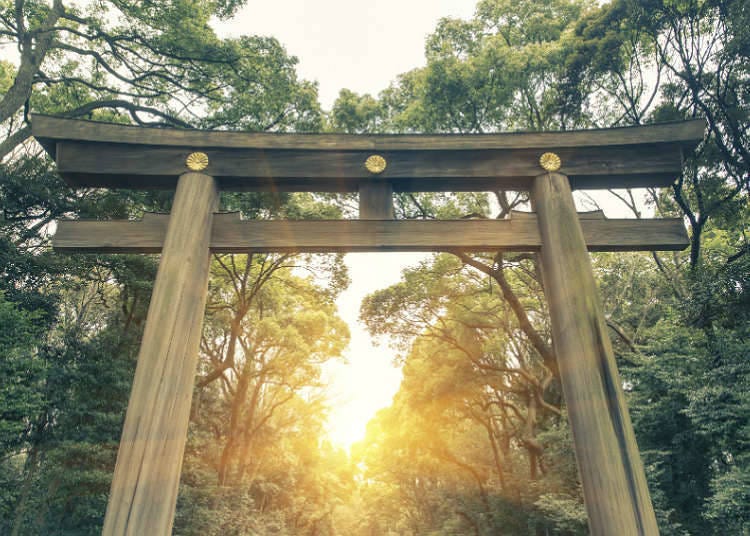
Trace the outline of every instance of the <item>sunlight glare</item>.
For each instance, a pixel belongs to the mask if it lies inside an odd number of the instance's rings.
[[[429,255],[424,253],[353,253],[346,255],[345,261],[348,266],[352,283],[348,289],[340,295],[337,301],[340,316],[350,325],[351,341],[346,353],[347,363],[336,363],[325,366],[325,377],[328,381],[330,412],[327,426],[331,441],[337,445],[347,449],[354,443],[364,438],[367,423],[378,410],[391,404],[393,395],[397,392],[401,379],[401,370],[394,365],[394,353],[385,340],[378,347],[358,320],[361,301],[368,294],[399,281],[401,272],[405,267],[415,265]]]

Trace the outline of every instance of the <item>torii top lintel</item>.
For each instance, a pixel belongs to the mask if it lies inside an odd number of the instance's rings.
[[[32,134],[57,162],[59,172],[71,186],[149,189],[173,189],[180,174],[187,172],[186,159],[192,152],[202,152],[209,158],[204,173],[215,177],[221,189],[240,191],[289,191],[356,192],[362,184],[387,182],[396,191],[487,191],[502,189],[529,190],[533,178],[540,173],[539,156],[546,152],[555,152],[563,160],[560,172],[566,174],[574,188],[614,188],[670,185],[680,172],[683,152],[692,149],[703,137],[705,120],[698,120],[608,129],[555,132],[455,135],[367,135],[259,133],[148,128],[34,115],[32,119]],[[374,154],[385,159],[385,169],[376,174],[364,164]]]

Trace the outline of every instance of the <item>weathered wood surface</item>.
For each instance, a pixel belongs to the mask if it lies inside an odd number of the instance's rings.
[[[171,534],[196,369],[208,280],[210,231],[214,212],[217,208],[218,194],[212,177],[190,172],[180,178],[171,214],[169,218],[163,252],[151,300],[123,431],[103,529],[104,536],[166,536]]]
[[[701,139],[705,124],[702,120],[666,124],[599,130],[558,132],[473,135],[320,135],[223,132],[143,128],[38,116],[33,116],[33,133],[57,161],[60,173],[73,186],[99,186],[125,188],[173,188],[177,176],[185,170],[185,158],[195,150],[204,151],[210,159],[205,172],[217,178],[220,189],[254,191],[306,191],[357,192],[362,184],[388,182],[395,191],[490,191],[500,189],[529,189],[539,169],[538,158],[543,152],[554,151],[561,157],[564,171],[576,188],[608,188],[669,185],[680,171],[682,155]],[[382,154],[389,163],[383,174],[371,175],[364,166],[365,159],[374,153]]]
[[[691,148],[701,139],[706,125],[704,119],[630,127],[557,132],[530,132],[487,134],[416,134],[374,135],[261,133],[151,128],[55,117],[33,114],[32,119],[33,135],[44,144],[61,140],[71,140],[142,145],[164,145],[193,147],[279,149],[394,151],[422,149],[436,151],[463,149],[514,149],[556,147],[572,147],[670,143],[677,142]],[[51,145],[48,150],[55,151]]]
[[[392,186],[385,181],[380,183],[365,183],[360,185],[359,190],[359,218],[365,220],[386,220],[394,218],[393,192]]]
[[[523,250],[538,250],[542,243],[536,215],[515,213],[510,220],[408,220],[394,221],[360,220],[312,221],[277,220],[240,220],[238,213],[215,215],[210,247],[213,252],[262,252],[433,251],[457,249],[462,251]],[[53,243],[55,250],[63,252],[154,253],[160,251],[167,228],[168,215],[147,214],[142,221],[59,221]],[[639,220],[633,219],[609,220],[583,213],[579,216],[588,249],[592,251],[681,250],[689,244],[683,221],[677,219]]]
[[[222,190],[251,191],[313,191],[356,192],[362,183],[390,183],[395,191],[490,191],[500,189],[528,190],[534,177],[539,171],[538,158],[546,149],[436,151],[384,151],[379,153],[389,162],[386,171],[373,176],[363,164],[373,152],[235,149],[204,149],[209,158],[209,164],[205,171],[216,178]],[[173,189],[177,176],[185,170],[185,160],[194,148],[60,141],[57,145],[58,172],[73,186],[146,189],[153,188]],[[667,144],[577,148],[552,148],[562,159],[564,169],[577,188],[611,188],[670,185],[681,170],[681,151],[678,143]]]
[[[622,391],[622,385],[617,369],[582,232],[576,215],[570,187],[564,175],[552,173],[537,177],[532,193],[538,214],[543,243],[541,252],[544,284],[551,316],[554,343],[575,446],[575,451],[583,486],[591,533],[597,536],[658,535],[658,530],[637,445]]]

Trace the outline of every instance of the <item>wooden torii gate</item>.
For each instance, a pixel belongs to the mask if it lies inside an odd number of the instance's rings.
[[[60,174],[73,187],[176,189],[171,215],[148,215],[139,222],[59,221],[54,246],[57,251],[162,253],[130,397],[103,529],[105,535],[161,536],[171,534],[207,293],[210,252],[280,251],[319,252],[359,251],[524,250],[540,252],[554,341],[591,531],[595,536],[657,535],[658,530],[587,251],[678,250],[689,243],[681,220],[613,220],[576,213],[571,188],[608,188],[668,186],[680,172],[683,152],[691,150],[703,136],[703,120],[604,130],[480,135],[308,135],[153,129],[39,116],[33,116],[33,135],[56,161]],[[217,214],[219,190],[264,191],[360,192],[360,220],[329,221],[242,221],[238,215]],[[392,193],[403,191],[491,191],[504,189],[530,190],[535,212],[505,220],[393,221]]]

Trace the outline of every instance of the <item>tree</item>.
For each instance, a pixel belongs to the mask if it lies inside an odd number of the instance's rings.
[[[702,232],[712,227],[711,220],[716,219],[721,229],[728,230],[726,215],[744,210],[750,189],[748,159],[750,142],[743,124],[747,123],[749,108],[745,89],[750,81],[746,55],[739,52],[750,47],[750,38],[741,23],[746,16],[743,2],[642,2],[614,1],[579,23],[576,32],[582,39],[578,54],[570,61],[571,78],[621,89],[610,91],[612,104],[623,111],[619,119],[631,122],[679,120],[688,117],[706,117],[708,125],[707,139],[695,155],[691,155],[670,196],[653,193],[652,198],[660,211],[679,212],[686,216],[691,229],[690,265],[694,268],[701,260]],[[746,255],[747,240],[740,236],[734,236],[734,255]],[[655,78],[655,83],[648,84],[647,78]]]
[[[146,210],[169,211],[172,193],[69,191],[29,139],[28,111],[143,125],[285,131],[396,132],[484,132],[608,126],[707,116],[709,133],[672,189],[647,191],[647,207],[636,192],[615,193],[638,217],[651,210],[662,216],[684,216],[691,227],[691,248],[687,254],[597,254],[593,259],[663,535],[747,532],[750,485],[748,369],[748,267],[747,10],[741,1],[615,1],[603,5],[575,0],[512,3],[505,0],[481,0],[471,20],[442,20],[426,43],[427,66],[404,73],[376,98],[343,90],[327,118],[320,113],[314,84],[297,79],[292,59],[273,38],[219,39],[210,28],[210,17],[229,17],[243,1],[89,2],[0,1],[0,32],[19,49],[15,60],[0,62],[0,119],[8,136],[0,145],[0,200],[3,212],[0,246],[0,351],[1,531],[13,534],[96,534],[99,529],[156,260],[146,256],[62,257],[48,253],[48,226],[59,216],[138,218]],[[404,368],[404,383],[392,406],[379,413],[350,461],[324,441],[320,364],[338,356],[347,336],[332,303],[347,279],[338,256],[224,255],[213,258],[209,309],[176,523],[183,534],[519,534],[584,534],[585,517],[534,255],[446,253],[404,273],[404,281],[367,298],[361,313],[374,334],[394,334]],[[529,202],[525,192],[461,193],[396,195],[397,218],[505,218]],[[251,218],[341,217],[351,199],[324,195],[223,193],[222,206]]]
[[[188,445],[177,527],[188,534],[206,534],[216,530],[243,533],[250,517],[257,532],[274,525],[293,531],[314,533],[320,523],[330,523],[330,509],[347,475],[322,474],[323,468],[335,454],[330,449],[319,453],[325,410],[321,369],[325,362],[338,356],[348,339],[348,328],[334,313],[335,291],[328,291],[295,274],[294,258],[288,255],[217,255],[212,270],[210,299],[201,350],[204,357]],[[191,510],[196,502],[205,506],[198,513]]]
[[[545,453],[551,439],[557,440],[567,429],[560,406],[561,400],[554,374],[525,335],[501,289],[483,271],[464,268],[463,259],[445,254],[405,272],[403,282],[365,298],[361,314],[372,333],[395,335],[404,360],[404,379],[392,409],[393,417],[376,429],[400,448],[369,435],[362,447],[369,478],[391,481],[393,472],[408,474],[399,478],[398,489],[434,479],[436,487],[427,495],[441,498],[439,503],[417,501],[421,487],[411,499],[425,526],[434,529],[446,522],[483,534],[503,529],[520,533],[532,526],[539,530],[567,527],[571,534],[583,530],[585,517],[570,446],[548,457]],[[521,296],[527,322],[534,322],[534,334],[544,333],[544,305],[532,275],[516,281],[520,271],[503,274],[515,279],[507,285],[526,289]],[[377,456],[393,456],[393,451],[402,452],[410,459],[394,461],[397,468],[382,472]],[[577,513],[570,517],[557,510],[559,525],[555,525],[552,505],[564,502]],[[458,489],[448,484],[456,471],[466,480]],[[436,513],[446,508],[445,517],[439,520]],[[414,527],[415,534],[429,529]]]
[[[708,130],[705,142],[687,161],[684,172],[670,191],[650,192],[651,203],[659,215],[684,216],[691,227],[690,255],[654,256],[659,276],[653,281],[647,271],[636,274],[636,287],[656,289],[645,302],[633,292],[626,304],[613,310],[613,321],[621,323],[630,347],[621,349],[630,362],[623,374],[633,385],[631,402],[636,430],[644,451],[663,525],[676,533],[743,532],[742,512],[731,505],[744,504],[747,491],[741,418],[746,402],[742,396],[746,373],[739,355],[746,351],[743,322],[747,309],[746,271],[748,195],[747,136],[740,124],[747,118],[748,56],[743,53],[748,39],[741,2],[614,2],[602,9],[599,16],[583,21],[577,31],[593,49],[608,50],[609,62],[604,54],[584,69],[589,77],[604,79],[623,69],[613,64],[629,50],[656,58],[658,98],[649,101],[642,114],[643,120],[666,120],[697,116],[707,117]],[[636,49],[623,36],[635,37]]]
[[[476,133],[501,131],[567,129],[587,124],[584,111],[562,106],[566,59],[575,52],[575,42],[570,36],[577,20],[594,6],[583,1],[508,2],[503,0],[482,0],[477,5],[475,17],[470,20],[443,19],[427,40],[425,47],[427,66],[403,74],[381,94],[378,105],[343,90],[332,111],[333,118],[347,117],[347,124],[333,122],[335,127],[346,129],[350,125],[359,130],[375,126],[375,131]],[[381,119],[372,118],[375,113],[380,113]]]
[[[284,405],[303,395],[314,401],[314,394],[319,385],[320,365],[340,352],[348,338],[348,330],[341,320],[334,316],[332,297],[292,274],[288,256],[247,256],[243,259],[231,256],[217,257],[211,300],[201,349],[208,357],[207,374],[198,384],[203,388],[212,381],[218,381],[219,397],[223,399],[229,416],[228,428],[217,437],[224,445],[216,465],[219,485],[241,482],[255,471],[259,451],[272,444],[277,436],[266,437],[268,428],[281,428],[278,423],[273,425],[275,414]],[[217,422],[211,426],[218,431],[224,428]],[[295,426],[294,420],[285,426]]]
[[[141,125],[262,130],[317,129],[321,119],[315,85],[296,78],[295,61],[275,39],[254,37],[220,40],[208,24],[211,16],[230,16],[241,1],[148,3],[124,2],[70,3],[58,0],[54,2],[19,1],[0,3],[0,32],[18,45],[19,57],[0,65],[0,119],[7,135],[0,147],[0,198],[3,208],[0,273],[7,298],[40,326],[31,362],[43,365],[24,380],[36,385],[37,407],[15,400],[6,416],[16,419],[9,426],[28,430],[4,455],[3,481],[20,483],[17,493],[6,494],[3,503],[12,534],[94,534],[100,529],[140,334],[156,266],[154,256],[60,256],[49,253],[49,225],[59,216],[94,218],[139,218],[145,210],[169,211],[171,192],[70,191],[37,147],[29,142],[29,111]],[[317,209],[322,203],[289,195],[273,196],[225,194],[223,205],[243,209],[249,215],[274,213],[290,207],[289,215]],[[17,374],[8,369],[0,384]]]
[[[5,38],[18,44],[18,61],[13,73],[9,63],[3,64],[5,90],[0,101],[0,122],[5,126],[8,137],[0,146],[0,157],[4,157],[30,136],[28,111],[55,113],[71,117],[125,119],[139,125],[160,125],[238,128],[256,130],[312,129],[319,128],[319,109],[314,85],[297,81],[295,70],[296,59],[288,56],[275,39],[256,37],[220,40],[209,25],[211,16],[228,17],[244,3],[236,0],[156,3],[113,1],[76,3],[58,0],[51,3],[32,0],[7,1],[0,4],[0,30]]]
[[[427,44],[428,66],[405,74],[380,96],[384,130],[479,132],[521,127],[530,129],[629,124],[708,115],[710,134],[695,155],[687,155],[685,170],[671,190],[649,190],[646,208],[635,192],[615,192],[637,217],[652,208],[660,216],[686,216],[691,228],[690,254],[617,256],[594,256],[610,327],[628,390],[662,531],[671,534],[742,531],[746,485],[742,411],[745,371],[737,357],[745,351],[743,330],[716,311],[726,308],[742,320],[747,303],[743,272],[747,255],[747,166],[743,155],[746,132],[734,121],[746,115],[747,55],[736,48],[745,43],[744,12],[735,2],[651,3],[617,2],[573,11],[557,4],[512,8],[501,2],[479,2],[476,16],[470,21],[443,21]],[[402,285],[372,296],[363,310],[375,332],[406,329],[411,335],[407,364],[424,346],[424,338],[452,328],[449,304],[431,308],[414,299],[419,280],[410,272]],[[525,315],[531,288],[518,283],[535,280],[534,259],[504,255],[493,257],[459,254],[460,259],[495,282],[518,322],[515,340],[535,349],[538,356],[549,356],[549,339],[535,309]],[[541,497],[534,503],[548,522],[580,527],[581,518],[570,515],[564,499]],[[406,217],[434,217],[441,211],[430,196],[401,197]],[[422,372],[437,375],[452,352],[449,344],[431,352],[430,367]],[[502,217],[527,199],[512,192],[495,193]],[[540,437],[566,435],[565,427],[541,429]],[[544,44],[555,60],[547,64],[534,53]],[[379,307],[400,319],[388,324]],[[498,89],[497,78],[505,73],[512,79]],[[463,214],[486,218],[486,209]],[[450,373],[471,386],[457,368]],[[558,14],[556,21],[545,21],[551,12]],[[451,434],[433,425],[444,437]],[[491,49],[497,56],[486,60]]]

